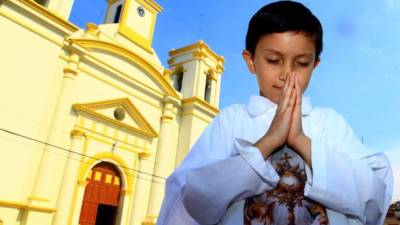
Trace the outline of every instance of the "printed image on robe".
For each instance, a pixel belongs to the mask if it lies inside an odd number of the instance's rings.
[[[304,197],[304,188],[307,178],[305,170],[305,163],[299,155],[285,146],[283,149],[273,154],[269,159],[280,177],[280,180],[275,189],[267,191],[259,195],[246,199],[244,207],[244,225],[328,225],[329,223],[325,207],[318,203]]]

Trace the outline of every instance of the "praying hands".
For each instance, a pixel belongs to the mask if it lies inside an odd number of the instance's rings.
[[[270,127],[266,134],[259,140],[255,143],[255,147],[259,148],[265,159],[274,151],[286,144],[293,150],[297,152],[305,161],[311,167],[311,140],[304,133],[302,127],[302,119],[301,108],[302,92],[297,79],[296,74],[293,72],[288,74],[287,78],[280,97],[277,110]]]

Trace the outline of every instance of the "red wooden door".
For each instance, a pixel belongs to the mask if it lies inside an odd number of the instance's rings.
[[[120,176],[118,171],[112,164],[103,162],[97,165],[92,169],[87,178],[88,183],[85,189],[81,211],[79,221],[80,225],[96,225],[96,219],[98,216],[98,210],[99,204],[113,206],[118,207],[121,188],[120,181],[121,181]]]

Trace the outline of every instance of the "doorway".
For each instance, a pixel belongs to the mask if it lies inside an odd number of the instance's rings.
[[[115,225],[116,217],[120,201],[121,183],[120,174],[116,167],[110,163],[103,162],[96,165],[90,172],[86,180],[88,181],[85,189],[79,222],[80,225]]]

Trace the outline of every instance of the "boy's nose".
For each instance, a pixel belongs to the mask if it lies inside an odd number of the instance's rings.
[[[280,73],[279,78],[280,80],[285,81],[286,81],[287,78],[290,72],[288,72],[284,71]]]

